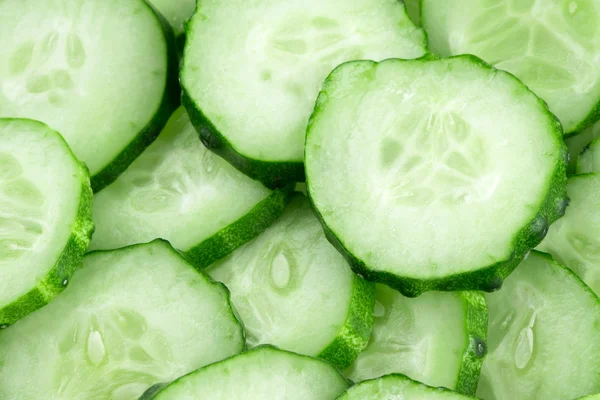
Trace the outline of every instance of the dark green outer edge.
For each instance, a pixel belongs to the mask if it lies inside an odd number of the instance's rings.
[[[288,187],[275,191],[266,198],[260,202],[248,213],[241,218],[224,228],[212,236],[188,250],[183,252],[184,257],[195,266],[200,269],[206,268],[218,260],[228,255],[241,246],[259,235],[280,217],[285,207],[290,202],[293,186]]]
[[[483,294],[479,292],[461,292],[460,295],[466,309],[466,318],[465,325],[468,335],[465,350],[463,354],[457,382],[456,391],[459,393],[470,396],[475,396],[482,366],[487,350],[488,308]]]
[[[343,370],[351,365],[356,359],[361,351],[367,346],[373,326],[373,312],[375,304],[375,284],[371,282],[366,281],[355,274],[349,310],[347,318],[335,339],[322,351],[316,356],[329,362],[337,368]]]
[[[559,153],[554,171],[547,184],[548,192],[537,213],[516,235],[513,241],[513,251],[505,260],[471,271],[448,275],[441,278],[424,279],[398,275],[371,267],[362,260],[352,254],[341,240],[338,234],[329,228],[322,215],[313,202],[310,187],[310,177],[307,176],[307,191],[311,205],[323,227],[327,238],[346,258],[355,272],[368,280],[388,285],[408,297],[415,297],[427,291],[457,291],[480,290],[491,292],[501,289],[503,280],[520,264],[527,252],[536,247],[545,237],[551,224],[564,215],[568,202],[566,190],[568,150],[563,138],[561,125],[557,118],[548,110],[545,102],[532,92],[513,75],[507,72],[499,70],[474,55],[458,55],[445,59],[464,58],[481,67],[502,74],[511,79],[537,99],[539,104],[546,113],[550,122],[548,129],[555,137]],[[328,76],[316,102],[315,108],[308,123],[306,141],[310,137],[313,124],[328,100],[328,83],[334,79],[337,71],[347,64],[368,62],[374,65],[380,64],[372,61],[352,61],[340,65]],[[389,59],[382,62],[426,62],[436,59],[426,55],[420,59],[412,60]]]
[[[98,192],[116,180],[119,175],[126,170],[129,166],[157,137],[166,124],[171,115],[179,105],[178,63],[177,44],[171,26],[158,11],[145,0],[141,1],[151,8],[163,29],[167,50],[167,75],[162,100],[152,118],[148,123],[115,158],[111,161],[97,173],[91,177],[91,185],[94,192]]]

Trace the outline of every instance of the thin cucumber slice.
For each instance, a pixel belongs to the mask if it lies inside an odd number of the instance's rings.
[[[569,162],[568,173],[573,174],[573,173],[592,172],[596,172],[591,170],[585,170],[585,168],[578,168],[577,164],[579,163],[581,152],[596,139],[600,137],[600,122],[588,128],[580,134],[564,139],[569,149],[570,160]]]
[[[559,123],[540,100],[512,75],[494,69],[474,56],[458,56],[446,59],[389,60],[378,63],[367,61],[349,62],[335,69],[325,83],[308,126],[305,158],[308,193],[333,242],[347,257],[356,271],[367,279],[387,284],[410,297],[428,290],[496,290],[529,250],[543,239],[550,223],[564,214],[567,153]]]
[[[511,72],[548,103],[550,109],[560,120],[567,135],[579,132],[600,119],[600,0],[421,0],[421,23],[427,33],[432,51],[443,56],[462,54],[475,54],[500,69]]]
[[[391,57],[415,58],[426,53],[425,34],[410,21],[401,2],[396,0],[259,0],[249,3],[245,0],[202,0],[186,29],[187,39],[181,73],[181,81],[184,92],[183,101],[205,145],[251,177],[259,180],[269,187],[280,186],[290,181],[304,181],[303,160],[305,127],[323,80],[336,65],[349,60],[364,59],[382,60]]]
[[[0,335],[0,398],[10,400],[41,399],[100,399],[127,400],[137,398],[154,383],[168,381],[201,367],[241,352],[244,345],[243,331],[230,306],[227,290],[220,284],[213,282],[186,262],[163,240],[113,251],[91,253],[84,258],[84,266],[74,274],[71,284],[55,301],[20,321]]]
[[[509,400],[568,400],[600,391],[600,302],[597,296],[578,278],[568,269],[554,262],[549,255],[534,251],[508,278],[500,291],[486,296],[489,312],[488,341],[488,354],[484,361],[477,396],[485,400],[505,399]]]
[[[277,349],[270,346],[262,346],[245,353],[205,367],[184,376],[156,392],[156,388],[139,399],[142,400],[188,400],[209,398],[213,400],[250,399],[321,400],[333,400],[348,388],[349,384],[331,365],[316,359]]]
[[[598,201],[600,197],[600,173],[594,173],[574,176],[568,179],[567,190],[570,200],[566,215],[550,227],[548,234],[543,242],[538,246],[539,250],[549,253],[559,262],[574,271],[596,294],[600,296],[600,205]]]
[[[327,240],[319,223],[312,211],[305,196],[297,193],[279,220],[256,239],[210,267],[207,272],[213,279],[223,282],[232,293],[232,301],[245,326],[247,342],[250,348],[261,344],[273,344],[283,349],[324,359],[341,369],[349,366],[368,343],[373,321],[373,310],[375,299],[375,287],[353,273],[345,260]]]
[[[94,218],[97,223],[97,228],[91,245],[91,249],[113,249],[137,243],[143,243],[158,238],[169,240],[174,247],[185,252],[191,261],[200,268],[206,267],[258,235],[280,216],[289,198],[287,189],[273,192],[235,169],[224,160],[207,150],[200,141],[183,108],[179,108],[173,115],[155,142],[111,185],[96,195],[94,203]]]
[[[379,378],[365,381],[358,384],[352,387],[337,399],[340,400],[439,400],[466,400],[474,398],[450,391],[450,390],[443,388],[430,387],[400,374],[391,374]]]
[[[373,331],[367,348],[361,352],[352,367],[345,371],[345,375],[354,382],[358,382],[393,373],[401,373],[430,386],[442,386],[469,395],[474,396],[486,347],[487,309],[483,295],[478,292],[429,292],[413,299],[404,297],[398,292],[386,286],[377,285]]]
[[[78,158],[86,163],[91,173],[92,188],[97,191],[112,182],[143,150],[157,135],[178,103],[177,60],[173,35],[170,29],[144,0],[105,0],[99,1],[77,0],[46,1],[32,0],[2,0],[0,6],[0,117],[22,117],[40,120],[61,132]]]
[[[167,20],[171,26],[176,37],[184,36],[184,23],[193,15],[196,5],[196,0],[148,0]]]
[[[78,266],[89,244],[94,227],[91,208],[92,196],[88,171],[75,157],[61,135],[41,122],[23,119],[0,119],[0,330],[6,328],[25,316],[47,304],[67,286],[74,271]]]

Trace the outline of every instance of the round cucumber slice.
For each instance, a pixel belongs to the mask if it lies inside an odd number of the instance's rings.
[[[330,365],[317,359],[281,350],[268,346],[262,346],[245,353],[205,367],[180,378],[162,389],[150,391],[139,400],[171,400],[207,398],[212,400],[249,399],[321,400],[329,400],[334,399],[346,390],[350,384]]]
[[[597,172],[591,170],[589,166],[589,159],[585,160],[586,166],[578,166],[582,151],[596,139],[600,137],[600,123],[597,123],[593,126],[588,128],[580,134],[564,139],[569,149],[570,160],[568,170],[569,174],[588,172]],[[585,156],[588,157],[592,155],[590,154]]]
[[[487,311],[483,295],[477,292],[457,292],[453,293],[429,292],[413,299],[402,296],[399,292],[382,285],[377,285],[373,330],[368,346],[361,352],[353,365],[344,373],[351,381],[358,382],[393,373],[401,373],[430,386],[442,386],[467,395],[474,395],[486,347]]]
[[[41,122],[23,119],[0,119],[0,330],[5,329],[28,314],[45,305],[64,290],[88,247],[94,226],[91,216],[92,194],[88,171],[75,157],[61,135]]]
[[[16,117],[33,118],[44,122],[61,132],[78,158],[86,163],[91,173],[92,188],[97,191],[112,182],[142,151],[157,135],[178,103],[177,66],[173,34],[144,0],[108,0],[98,1],[76,0],[51,1],[25,0],[2,0],[0,4],[0,86],[0,117]]]
[[[596,294],[600,296],[600,205],[597,200],[600,196],[600,173],[593,173],[574,176],[568,179],[567,190],[570,200],[569,206],[565,216],[552,225],[544,241],[538,246],[539,250],[549,253],[559,262],[574,271]]]
[[[503,399],[544,400],[548,399],[567,400],[598,392],[600,387],[600,302],[597,296],[570,270],[554,262],[549,255],[533,251],[529,257],[508,278],[500,291],[486,296],[489,312],[488,341],[488,355],[484,361],[477,393],[478,397],[487,400]]]
[[[91,249],[113,249],[137,243],[143,243],[158,238],[168,239],[174,247],[186,253],[189,259],[200,268],[208,266],[258,235],[280,216],[288,200],[290,190],[284,189],[273,192],[235,169],[224,160],[207,150],[200,141],[184,109],[180,107],[173,115],[155,142],[151,144],[113,184],[94,196],[94,218],[97,223]]]
[[[184,23],[193,15],[196,5],[196,0],[148,0],[168,21],[177,37],[184,36]]]
[[[427,33],[432,51],[443,56],[462,54],[474,54],[491,63],[498,68],[511,72],[548,103],[550,109],[560,120],[567,135],[579,132],[600,119],[600,41],[600,0],[421,0],[421,23]]]
[[[169,381],[203,366],[240,353],[244,346],[243,332],[230,306],[227,290],[220,284],[213,282],[186,262],[163,240],[112,251],[91,253],[84,258],[84,265],[74,275],[68,288],[49,305],[35,312],[0,334],[0,399],[106,399],[123,400],[136,399],[154,383]]]
[[[187,38],[181,73],[181,82],[184,92],[183,101],[205,145],[251,177],[259,180],[269,187],[281,186],[288,181],[304,181],[303,158],[306,123],[323,80],[334,67],[345,61],[360,59],[382,60],[391,57],[415,58],[426,53],[425,34],[410,21],[401,2],[393,0],[257,0],[250,4],[244,0],[202,0],[187,27]]]
[[[400,374],[391,374],[375,379],[364,381],[348,389],[338,400],[426,400],[466,400],[474,398],[450,391],[450,390],[443,388],[430,387]]]
[[[372,327],[375,296],[374,285],[353,274],[346,261],[325,238],[321,226],[311,210],[306,197],[298,193],[279,219],[260,236],[209,268],[207,272],[212,278],[225,284],[232,293],[232,301],[245,326],[247,342],[250,348],[261,344],[272,344],[284,349],[311,356],[323,358],[339,368],[344,368],[350,365],[367,344]]]
[[[334,244],[347,256],[356,271],[367,279],[387,284],[410,297],[428,290],[495,290],[520,261],[526,252],[540,243],[552,222],[564,214],[567,149],[563,142],[559,123],[540,100],[512,75],[495,69],[473,56],[458,56],[446,59],[388,60],[378,63],[367,61],[349,62],[335,69],[325,83],[308,126],[305,158],[308,193]]]

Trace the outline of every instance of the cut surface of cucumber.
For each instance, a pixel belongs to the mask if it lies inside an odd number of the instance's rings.
[[[511,72],[548,103],[550,110],[561,120],[565,134],[576,133],[600,119],[600,0],[421,0],[421,23],[427,33],[432,51],[443,56],[467,53],[477,55],[498,68]]]
[[[512,75],[495,69],[473,56],[458,56],[447,59],[389,60],[378,63],[367,61],[349,62],[335,69],[325,82],[308,126],[305,159],[308,192],[319,216],[329,232],[328,238],[347,256],[355,270],[367,279],[387,284],[412,297],[428,290],[495,290],[526,253],[541,241],[551,223],[564,213],[567,150],[562,139],[560,124],[539,99]]]
[[[486,400],[545,400],[550,399],[567,400],[598,392],[600,388],[600,300],[573,272],[553,261],[549,255],[534,251],[507,279],[501,290],[495,293],[486,295],[489,312],[488,341],[488,354],[484,361],[476,397]]]
[[[425,36],[410,20],[402,3],[396,0],[312,0],[301,2],[294,0],[259,0],[249,3],[244,0],[202,0],[187,27],[187,37],[181,74],[181,81],[184,92],[183,100],[205,144],[247,174],[271,187],[290,181],[304,181],[302,164],[306,123],[323,80],[334,67],[345,61],[360,59],[382,60],[391,57],[414,58],[426,53]]]
[[[259,234],[281,214],[289,196],[285,190],[273,192],[241,173],[222,159],[205,148],[200,141],[184,109],[180,107],[173,115],[155,142],[150,145],[114,183],[95,195],[94,216],[97,225],[91,249],[113,249],[137,243],[143,243],[158,238],[166,239],[176,248],[185,252],[198,267],[205,267]]]
[[[148,0],[167,20],[171,26],[176,36],[184,35],[184,23],[190,18],[194,11],[196,6],[196,0]]]
[[[469,395],[474,396],[486,347],[487,311],[483,295],[477,292],[457,292],[453,293],[429,292],[413,299],[404,297],[398,292],[384,285],[377,285],[373,330],[368,346],[358,357],[354,364],[344,373],[351,381],[358,382],[393,373],[401,373],[430,386],[442,386]]]
[[[399,374],[390,374],[379,378],[361,382],[347,390],[338,400],[439,400],[466,400],[474,398],[450,391],[444,388],[431,387]]]
[[[232,293],[232,301],[245,327],[247,342],[250,348],[261,344],[272,344],[286,350],[323,358],[339,368],[348,367],[367,344],[372,327],[375,296],[374,285],[365,281],[352,272],[347,262],[326,239],[321,226],[311,210],[306,197],[298,193],[280,218],[260,236],[209,268],[207,272],[212,278],[225,284]]]
[[[600,136],[600,122],[588,128],[579,134],[565,139],[565,141],[568,147],[570,159],[568,173],[570,174],[586,172],[595,172],[597,171],[588,170],[584,167],[577,167],[583,150]]]
[[[592,132],[593,141],[587,143],[580,152],[577,160],[576,169],[577,174],[600,172],[600,122]]]
[[[333,400],[346,390],[349,384],[334,367],[320,360],[285,351],[269,346],[262,346],[242,354],[205,367],[180,378],[156,393],[143,396],[140,400],[188,400],[210,398],[211,400],[250,399],[321,400]]]
[[[108,0],[98,1],[76,0],[2,0],[0,4],[0,86],[0,117],[16,117],[33,118],[44,122],[61,133],[79,159],[85,162],[90,170],[93,190],[97,191],[113,181],[157,135],[178,102],[178,91],[176,79],[177,63],[172,32],[165,31],[159,18],[144,0]]]
[[[153,384],[172,380],[203,366],[237,354],[243,349],[244,341],[242,329],[231,308],[227,291],[221,284],[213,282],[185,261],[163,240],[113,251],[92,253],[85,256],[83,266],[74,275],[68,288],[49,305],[35,312],[0,334],[0,398],[5,400],[46,399],[105,399],[124,400],[135,399]]]
[[[560,263],[574,271],[596,294],[600,296],[600,204],[598,200],[600,196],[600,173],[577,175],[569,178],[567,185],[567,191],[570,201],[565,216],[550,227],[548,234],[542,243],[538,246],[539,250],[549,253]]]
[[[88,247],[93,230],[92,213],[92,194],[88,171],[75,157],[61,135],[41,122],[23,119],[0,119],[0,332],[28,314],[45,305],[64,290]]]

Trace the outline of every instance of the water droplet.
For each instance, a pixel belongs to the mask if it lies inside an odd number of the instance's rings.
[[[88,359],[93,365],[97,366],[101,364],[106,354],[106,350],[104,344],[102,336],[99,331],[91,331],[88,337],[87,350]]]
[[[0,329],[4,329],[8,328],[8,325],[6,324],[2,324],[1,326],[0,324]]]
[[[67,286],[68,282],[68,279],[65,278],[62,282],[62,284],[63,286]]]
[[[483,357],[485,355],[486,351],[486,346],[484,342],[480,340],[477,340],[477,343],[475,349],[476,349],[476,353],[479,357]]]
[[[515,363],[516,367],[520,369],[524,369],[528,364],[532,356],[533,352],[534,341],[533,332],[531,327],[524,327],[520,332],[515,345]]]

